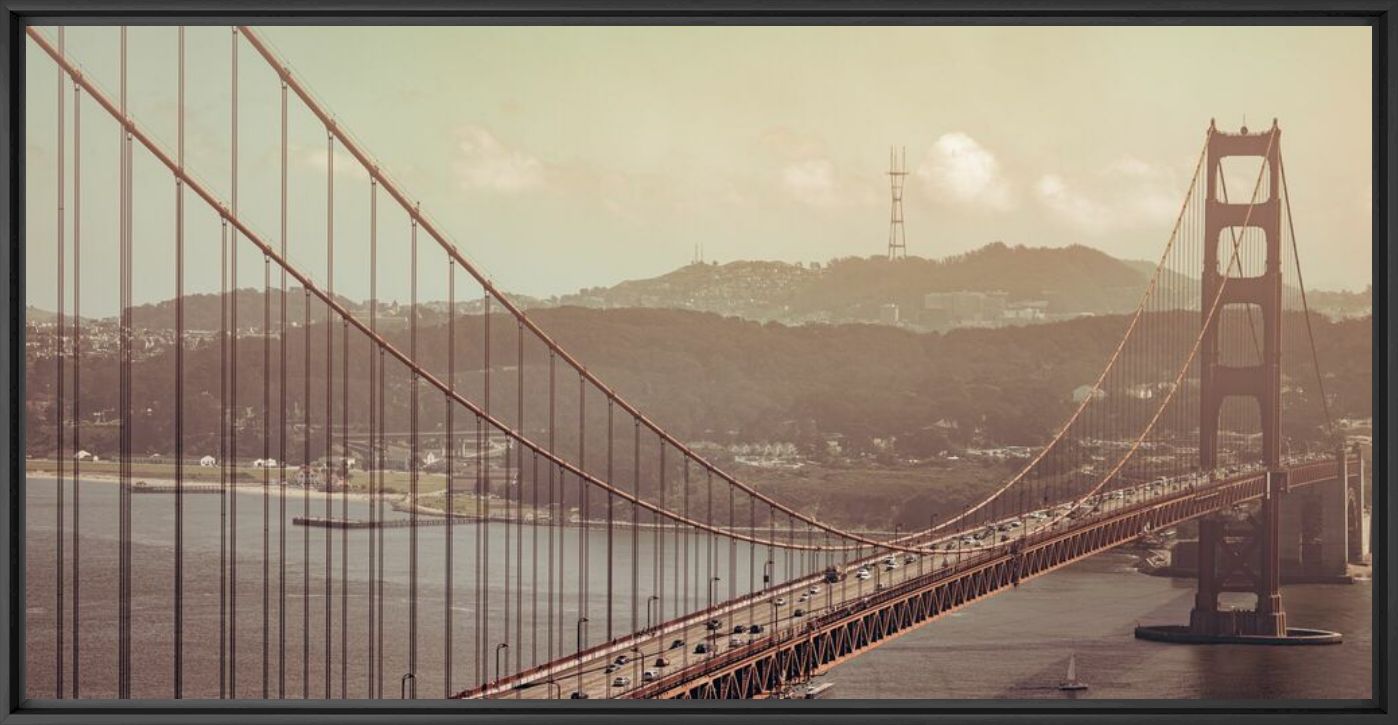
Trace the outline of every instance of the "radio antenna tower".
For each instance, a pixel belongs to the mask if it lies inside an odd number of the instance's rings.
[[[906,242],[904,230],[903,201],[904,180],[908,173],[906,169],[906,147],[896,150],[890,146],[890,169],[888,173],[891,187],[891,199],[890,222],[887,255],[888,259],[906,258]]]

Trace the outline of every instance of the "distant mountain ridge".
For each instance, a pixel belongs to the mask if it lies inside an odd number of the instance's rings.
[[[784,324],[873,322],[888,323],[888,306],[897,306],[899,325],[916,329],[948,329],[926,318],[926,296],[932,293],[970,292],[994,295],[1008,306],[1031,305],[1043,315],[1029,321],[1052,321],[1088,315],[1121,314],[1135,310],[1157,265],[1154,261],[1118,259],[1089,246],[1031,247],[995,242],[970,252],[939,259],[913,257],[892,261],[880,257],[835,259],[825,264],[743,260],[724,263],[692,263],[663,274],[549,298],[507,293],[523,309],[562,307],[682,309]],[[1313,309],[1339,319],[1369,314],[1371,293],[1312,291],[1308,299]],[[183,314],[187,331],[220,330],[223,305],[218,294],[186,295]],[[1198,277],[1165,270],[1156,289],[1185,308],[1198,309],[1200,286]],[[236,292],[238,328],[245,331],[260,331],[265,309],[261,289],[245,288]],[[138,328],[172,330],[176,319],[173,299],[134,307],[132,316]],[[407,325],[409,314],[407,305],[383,300],[378,307],[379,325],[386,330]],[[306,294],[298,287],[287,290],[287,324],[297,327],[305,318]],[[421,324],[441,324],[448,317],[445,300],[421,302],[417,314]],[[340,297],[339,302],[356,315],[367,319],[370,303]],[[30,323],[52,323],[54,313],[31,306],[27,313]],[[280,326],[279,293],[274,289],[270,298],[272,330]],[[457,304],[458,314],[479,314],[483,305],[479,298]],[[322,321],[325,311],[319,300],[311,302],[311,323]]]
[[[694,263],[654,278],[626,281],[610,287],[588,289],[558,299],[558,304],[591,307],[664,307],[707,311],[764,321],[774,320],[788,323],[878,321],[882,307],[897,304],[905,321],[914,321],[928,293],[966,291],[1003,293],[1008,303],[1038,301],[1049,315],[1114,314],[1134,309],[1155,265],[1118,259],[1082,244],[1059,248],[1012,246],[997,242],[971,252],[942,259],[909,258],[891,261],[881,257],[836,259],[824,265],[776,262],[742,261],[720,264]],[[1170,283],[1187,284],[1183,277]]]

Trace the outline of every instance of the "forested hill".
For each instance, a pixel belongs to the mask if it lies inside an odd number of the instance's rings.
[[[909,456],[929,455],[953,445],[1035,445],[1050,435],[1069,410],[1073,388],[1093,381],[1127,325],[1125,316],[1098,316],[1032,326],[917,333],[888,326],[856,324],[787,326],[682,310],[553,308],[534,310],[531,317],[593,371],[682,439],[725,442],[790,441],[812,449],[834,435],[855,450],[870,449],[874,438],[892,439]],[[1316,322],[1315,333],[1334,415],[1368,417],[1371,389],[1370,318]],[[213,435],[218,416],[214,410],[219,392],[219,345],[206,344],[186,352],[186,398],[190,440]],[[168,347],[149,350],[135,365],[137,408],[150,410],[152,446],[169,436],[156,422],[171,418],[173,353]],[[31,356],[27,373],[31,450],[43,451],[54,387],[52,357]],[[91,414],[116,409],[116,366],[95,351],[83,361],[83,410]],[[463,390],[478,390],[482,317],[468,316],[458,319],[458,380]],[[1311,396],[1314,376],[1304,335],[1285,338],[1284,367],[1293,386]],[[239,389],[261,390],[261,336],[244,336],[239,342]],[[430,370],[446,369],[446,327],[425,325],[418,333],[419,357]],[[366,347],[358,340],[352,346],[350,391],[358,400],[368,388]],[[517,362],[513,333],[493,335],[492,364],[507,370]],[[1288,426],[1317,427],[1318,405],[1288,412]],[[307,330],[288,335],[288,359],[299,361]],[[526,366],[547,365],[547,354],[532,343],[526,352]],[[301,364],[288,366],[288,390],[303,390]],[[387,404],[405,410],[407,394],[398,389],[389,393]],[[1175,312],[1180,325],[1197,325],[1197,312]],[[406,350],[406,333],[390,330],[389,338]],[[318,356],[311,369],[316,381],[326,368]],[[308,339],[324,340],[319,323],[313,323]],[[547,413],[528,410],[528,420],[541,421]],[[495,330],[513,329],[496,314]],[[1175,371],[1161,369],[1156,379],[1173,379]],[[504,385],[513,376],[497,373],[495,384]],[[530,406],[544,406],[544,399],[531,397]],[[50,349],[41,340],[33,350]],[[535,385],[529,395],[543,395]]]

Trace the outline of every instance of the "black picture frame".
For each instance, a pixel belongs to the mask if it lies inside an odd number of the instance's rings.
[[[7,283],[0,316],[0,369],[5,416],[0,422],[0,453],[5,493],[0,509],[0,528],[7,551],[0,565],[5,591],[0,606],[5,626],[0,631],[0,722],[10,725],[34,723],[295,722],[641,722],[666,718],[675,723],[760,720],[806,724],[842,721],[877,723],[1022,721],[1035,723],[1118,722],[1146,725],[1188,717],[1203,722],[1392,722],[1391,681],[1398,633],[1386,614],[1398,607],[1391,584],[1396,574],[1392,532],[1398,512],[1388,494],[1388,452],[1398,446],[1390,427],[1398,402],[1389,392],[1397,311],[1386,287],[1397,275],[1389,252],[1395,243],[1391,221],[1398,213],[1394,174],[1398,166],[1398,32],[1398,0],[1038,0],[883,0],[876,2],[737,0],[590,0],[574,2],[539,0],[406,0],[399,2],[355,0],[0,0],[0,77],[6,86],[1,214],[8,238],[0,249],[0,272]],[[69,701],[24,699],[24,375],[25,323],[23,143],[25,26],[57,23],[118,24],[124,21],[143,24],[418,24],[434,22],[484,24],[950,24],[1047,25],[1334,24],[1367,25],[1373,30],[1373,343],[1374,451],[1374,576],[1372,696],[1369,700],[1283,701],[1020,701],[848,700],[741,702],[580,702],[344,701]]]

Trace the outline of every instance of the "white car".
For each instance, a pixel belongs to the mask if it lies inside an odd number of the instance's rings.
[[[784,606],[787,602],[786,597],[778,597],[774,598],[773,603],[778,606]]]
[[[651,682],[658,678],[659,674],[658,670],[652,669],[648,669],[643,672],[642,677],[642,682]]]
[[[808,594],[814,595],[820,593],[820,587],[817,585],[813,585],[807,590]]]
[[[617,676],[612,682],[612,687],[628,687],[631,683],[631,679],[627,676]]]

